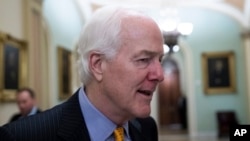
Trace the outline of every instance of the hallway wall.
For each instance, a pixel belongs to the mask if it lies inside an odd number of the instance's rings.
[[[186,21],[192,22],[194,26],[194,29],[192,33],[186,40],[189,45],[193,55],[194,73],[193,71],[194,81],[194,93],[196,101],[197,131],[202,134],[211,134],[215,135],[217,130],[216,112],[220,110],[233,110],[236,112],[239,122],[243,124],[247,124],[247,100],[246,85],[244,62],[244,46],[240,34],[242,27],[239,22],[225,14],[208,9],[196,8],[186,8],[180,9],[180,16]],[[209,52],[219,52],[223,51],[233,51],[235,55],[235,61],[236,65],[235,69],[236,83],[237,90],[235,92],[227,93],[217,93],[210,95],[206,94],[203,90],[204,87],[203,82],[203,77],[204,73],[202,69],[202,64],[201,59],[202,53]]]
[[[84,20],[79,12],[75,2],[72,0],[45,0],[43,4],[43,13],[44,17],[47,22],[50,35],[50,40],[48,48],[49,57],[49,71],[51,87],[50,92],[50,102],[49,107],[51,107],[63,101],[58,98],[59,89],[58,91],[58,87],[59,85],[58,82],[58,71],[60,71],[57,66],[58,62],[57,57],[57,48],[60,46],[71,51],[74,56],[72,57],[75,57],[75,50],[77,41],[80,34],[80,32],[84,22]],[[75,61],[72,61],[72,74],[74,74],[78,73]],[[73,88],[77,88],[80,86],[73,86],[73,84],[72,83]],[[76,89],[73,89],[72,91],[72,95],[73,93]]]
[[[24,13],[23,0],[1,0],[0,3],[0,32],[8,33],[9,34],[14,37],[19,39],[24,40],[26,39],[25,35],[24,26],[25,22]],[[0,126],[6,123],[12,115],[14,113],[18,111],[17,107],[15,102],[6,103],[4,102],[0,102]]]

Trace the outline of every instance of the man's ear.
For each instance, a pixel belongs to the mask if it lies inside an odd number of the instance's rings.
[[[103,77],[103,75],[102,64],[104,60],[103,59],[103,55],[99,53],[95,52],[91,52],[89,56],[89,68],[93,76],[97,81],[101,81]]]

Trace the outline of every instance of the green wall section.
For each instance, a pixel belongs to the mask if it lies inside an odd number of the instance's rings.
[[[246,84],[244,63],[244,49],[242,40],[240,36],[241,26],[236,20],[224,14],[209,9],[189,8],[179,10],[179,14],[182,20],[186,22],[193,22],[193,33],[186,38],[193,56],[194,71],[193,74],[195,81],[201,82],[201,85],[194,83],[196,103],[197,121],[197,128],[198,132],[212,132],[217,130],[216,112],[222,110],[234,110],[240,123],[243,124],[247,122],[247,103]],[[235,55],[235,59],[236,85],[237,91],[232,93],[223,93],[211,95],[206,95],[203,90],[202,69],[201,58],[201,54],[207,52],[219,52],[223,51],[233,51]]]

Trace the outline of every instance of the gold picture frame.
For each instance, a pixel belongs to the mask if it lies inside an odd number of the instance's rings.
[[[72,77],[71,73],[72,65],[72,52],[64,47],[62,46],[58,46],[57,49],[58,68],[58,76],[59,94],[59,99],[62,100],[67,99],[72,93]]]
[[[4,33],[0,33],[0,85],[0,100],[3,101],[13,101],[15,100],[15,96],[16,90],[27,85],[27,75],[28,59],[27,48],[27,44],[26,42],[13,37],[9,35]]]
[[[217,52],[203,53],[202,56],[202,64],[203,76],[204,92],[207,94],[226,93],[232,93],[236,91],[236,87],[235,70],[235,57],[234,52],[230,51],[226,52]]]

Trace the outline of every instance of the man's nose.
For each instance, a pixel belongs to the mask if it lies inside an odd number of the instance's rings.
[[[154,81],[160,82],[164,80],[164,75],[163,68],[160,62],[158,61],[156,61],[152,64],[154,65],[151,65],[149,74],[148,78],[149,76],[149,80]]]

